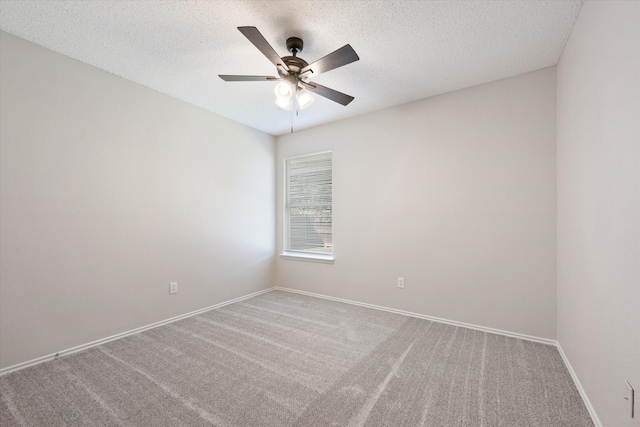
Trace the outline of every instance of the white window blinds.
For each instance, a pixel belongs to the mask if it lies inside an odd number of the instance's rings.
[[[332,254],[332,152],[318,154],[293,158],[286,160],[287,195],[285,213],[286,231],[285,250],[309,253]]]

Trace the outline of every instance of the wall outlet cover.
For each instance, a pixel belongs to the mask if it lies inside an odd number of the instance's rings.
[[[170,285],[170,294],[174,294],[177,293],[178,282],[171,282]]]

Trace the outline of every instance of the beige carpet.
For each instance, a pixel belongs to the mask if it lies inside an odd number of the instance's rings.
[[[555,347],[285,292],[273,292],[0,377],[0,426],[18,426],[447,426],[592,426],[591,420]]]

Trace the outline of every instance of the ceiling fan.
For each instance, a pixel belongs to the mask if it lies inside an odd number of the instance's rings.
[[[255,26],[244,26],[237,29],[248,39],[275,65],[279,77],[271,76],[237,75],[218,75],[223,81],[283,81],[276,88],[276,104],[285,109],[290,109],[295,95],[298,107],[305,108],[313,101],[313,97],[305,91],[305,89],[345,106],[352,101],[354,97],[316,83],[306,81],[309,78],[359,60],[358,56],[352,47],[348,44],[310,64],[303,59],[297,56],[303,49],[303,40],[297,37],[291,37],[286,40],[286,46],[291,56],[280,57]]]

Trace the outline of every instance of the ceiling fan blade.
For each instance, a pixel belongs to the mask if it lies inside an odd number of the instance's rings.
[[[315,83],[305,82],[300,80],[299,83],[307,89],[312,92],[345,106],[349,104],[354,98],[354,97]]]
[[[263,36],[256,27],[247,26],[243,27],[238,27],[238,30],[262,52],[276,67],[279,67],[285,69],[285,75],[289,73],[289,68]]]
[[[241,75],[219,75],[220,78],[225,81],[271,81],[282,80],[278,77],[267,76],[263,76]]]
[[[300,74],[310,70],[312,71],[314,76],[327,71],[346,65],[355,61],[359,60],[359,57],[351,46],[348,44],[339,49],[308,65],[300,70]]]

